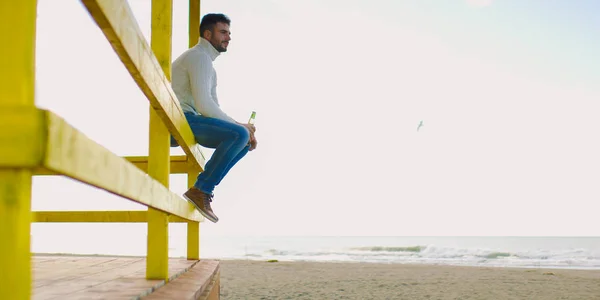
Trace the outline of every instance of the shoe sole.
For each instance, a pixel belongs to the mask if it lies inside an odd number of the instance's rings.
[[[218,221],[218,219],[214,219],[208,215],[201,209],[190,199],[184,194],[183,193],[183,198],[184,198],[192,204],[201,214],[203,216],[210,221],[214,223],[217,223]]]

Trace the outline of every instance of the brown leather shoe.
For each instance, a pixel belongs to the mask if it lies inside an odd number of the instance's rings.
[[[212,202],[213,194],[207,194],[194,187],[193,187],[183,194],[183,197],[192,203],[199,211],[206,218],[214,223],[218,222],[218,217],[214,213],[209,203]]]

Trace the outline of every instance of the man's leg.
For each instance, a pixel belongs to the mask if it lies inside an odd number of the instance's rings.
[[[222,174],[221,176],[215,184],[216,187],[221,181],[228,173],[231,168],[248,153],[250,145],[249,147],[249,145],[245,147],[238,153],[238,154],[230,163]]]
[[[206,164],[203,172],[200,173],[194,186],[184,194],[184,197],[194,203],[201,213],[210,220],[214,222],[219,221],[210,208],[210,203],[212,200],[212,194],[214,189],[228,172],[247,152],[247,146],[250,136],[248,130],[243,126],[212,118],[190,114],[186,114],[187,119],[198,144],[206,147],[215,149],[213,154]]]
[[[249,139],[249,134],[246,128],[240,125],[234,124],[219,120],[215,120],[221,122],[213,122],[222,124],[211,124],[207,126],[204,124],[195,127],[200,129],[203,136],[208,133],[212,133],[212,137],[208,138],[206,143],[201,139],[197,138],[197,142],[201,145],[214,146],[215,139],[220,142],[216,147],[211,157],[206,163],[204,171],[200,173],[194,186],[203,192],[208,194],[212,194],[216,185],[220,182],[230,169],[234,165],[248,152],[243,150],[245,149]],[[195,135],[195,129],[192,129]]]

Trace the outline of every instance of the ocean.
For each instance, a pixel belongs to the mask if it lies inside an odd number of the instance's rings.
[[[217,236],[203,235],[201,239],[201,257],[206,258],[227,260],[231,259],[326,262],[358,262],[396,264],[424,264],[503,267],[591,269],[600,269],[600,237],[445,237],[416,237],[330,236]],[[60,253],[106,255],[125,255],[144,256],[146,251],[146,236],[138,231],[142,228],[121,227],[117,237],[112,230],[85,230],[85,223],[75,229],[65,230],[52,230],[48,228],[32,227],[32,253]],[[169,253],[170,257],[184,257],[186,253],[186,236],[180,231],[170,234]]]

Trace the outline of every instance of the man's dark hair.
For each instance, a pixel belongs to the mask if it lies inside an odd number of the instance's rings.
[[[208,30],[212,32],[214,28],[217,23],[225,23],[229,25],[231,21],[226,15],[222,14],[210,13],[212,14],[207,14],[202,18],[199,29],[200,37],[202,37],[204,31]]]

